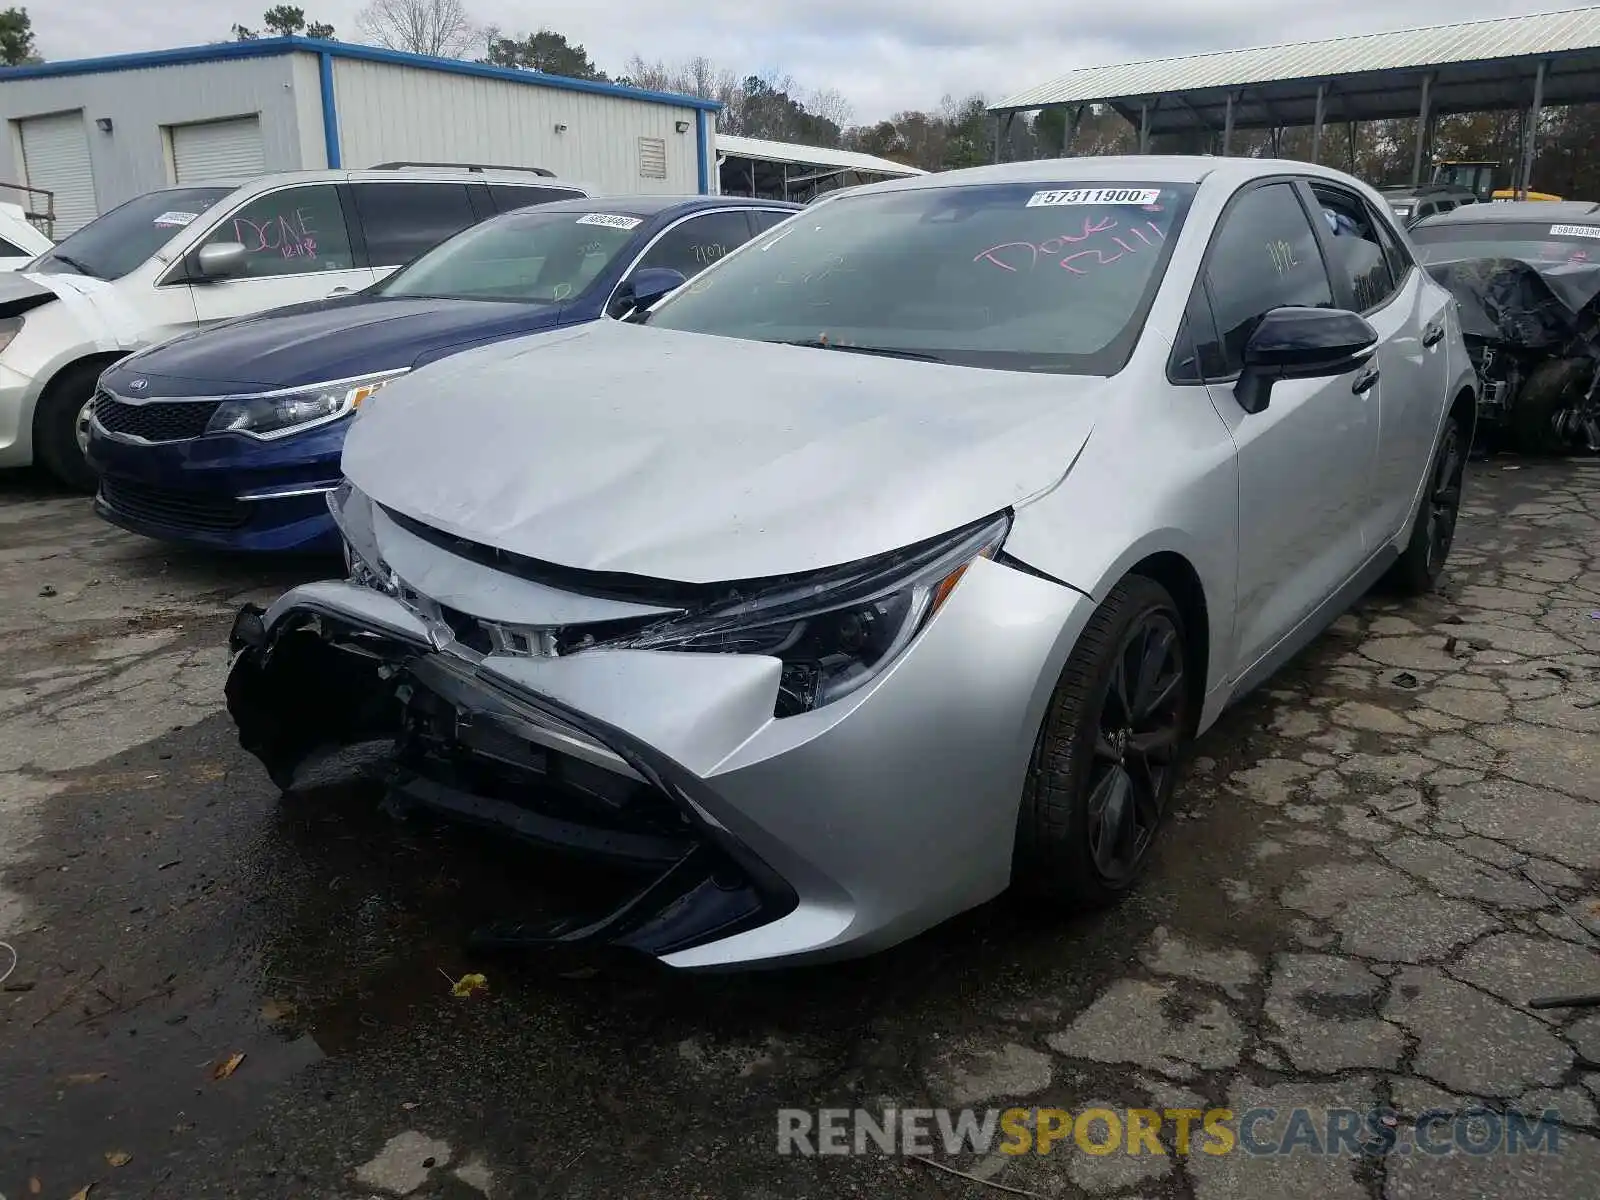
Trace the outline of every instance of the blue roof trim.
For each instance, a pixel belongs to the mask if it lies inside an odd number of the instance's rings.
[[[204,62],[269,57],[296,51],[512,82],[714,112],[724,107],[718,102],[692,96],[651,91],[631,87],[397,51],[352,43],[295,37],[282,37],[184,47],[168,50],[117,55],[0,69],[0,82],[14,79],[45,78],[141,69]]]
[[[333,66],[333,56],[325,52],[319,56],[319,85],[324,131],[326,164],[328,169],[339,169],[342,163],[335,97],[335,84]]]

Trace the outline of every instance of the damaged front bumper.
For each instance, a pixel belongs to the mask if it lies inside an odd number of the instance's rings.
[[[390,792],[402,802],[506,830],[542,846],[628,865],[642,873],[642,886],[611,913],[546,927],[486,930],[485,941],[502,944],[604,944],[629,948],[684,968],[778,965],[851,956],[893,944],[1000,893],[1008,885],[1018,802],[1036,732],[1057,676],[1093,605],[1081,594],[1005,565],[980,559],[900,660],[867,688],[813,712],[774,718],[781,663],[762,656],[600,648],[554,658],[481,651],[395,596],[352,582],[320,582],[293,589],[264,611],[249,605],[235,619],[227,700],[242,741],[283,789],[292,790],[325,752],[375,741],[385,746]]]

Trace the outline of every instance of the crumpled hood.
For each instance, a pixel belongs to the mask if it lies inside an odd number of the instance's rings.
[[[45,303],[60,302],[80,328],[83,340],[102,352],[131,350],[141,344],[143,323],[111,282],[86,276],[45,272],[19,271],[0,273],[0,317],[22,314]]]
[[[1107,380],[963,368],[601,322],[469,351],[394,383],[363,408],[346,438],[342,470],[376,502],[450,534],[561,566],[699,583],[779,575],[831,566],[900,548],[1035,497],[1059,481],[1088,439]]]
[[[129,364],[130,371],[160,380],[182,381],[182,389],[280,389],[410,366],[423,355],[460,344],[530,332],[549,326],[559,316],[560,306],[415,298],[362,297],[305,303],[196,330],[159,345]]]

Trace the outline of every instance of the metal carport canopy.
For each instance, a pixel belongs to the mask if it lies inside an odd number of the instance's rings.
[[[1083,69],[1002,99],[988,110],[997,115],[1097,103],[1108,105],[1149,135],[1170,133],[1298,126],[1419,116],[1427,104],[1427,115],[1600,101],[1600,6],[1562,11]]]

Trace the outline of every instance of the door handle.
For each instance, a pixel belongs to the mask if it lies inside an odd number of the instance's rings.
[[[1359,372],[1352,384],[1352,392],[1358,395],[1366,393],[1379,381],[1379,367],[1375,364],[1370,364]]]
[[[1424,348],[1432,347],[1444,338],[1444,328],[1442,324],[1435,322],[1425,327],[1422,338],[1422,344]]]

